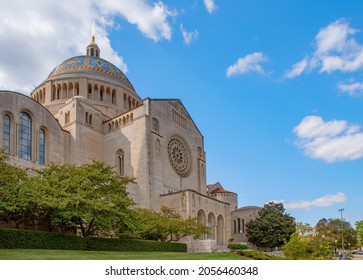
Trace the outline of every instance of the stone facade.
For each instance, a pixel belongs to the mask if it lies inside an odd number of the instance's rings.
[[[255,219],[259,217],[258,213],[261,209],[261,207],[253,206],[246,206],[237,209],[231,212],[231,237],[234,241],[236,243],[248,243],[245,225],[250,221]],[[253,247],[253,244],[249,244],[249,247]]]
[[[119,174],[134,177],[136,182],[127,185],[128,192],[139,207],[158,210],[164,205],[173,208],[183,217],[197,217],[200,222],[210,226],[210,233],[201,239],[213,239],[217,245],[225,245],[234,233],[231,224],[231,211],[237,209],[237,194],[224,190],[220,183],[206,186],[206,154],[204,148],[204,138],[180,100],[176,99],[141,99],[128,79],[116,66],[99,57],[100,51],[93,37],[87,49],[87,55],[74,57],[66,60],[56,67],[44,81],[29,96],[9,91],[0,91],[0,147],[5,147],[11,163],[23,167],[42,167],[51,162],[60,163],[82,164],[95,160],[103,161],[114,167]],[[194,241],[189,241],[195,248],[199,248]]]

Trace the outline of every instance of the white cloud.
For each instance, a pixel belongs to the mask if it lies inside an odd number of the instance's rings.
[[[302,73],[306,68],[308,65],[308,61],[306,57],[304,59],[297,63],[293,65],[292,69],[286,72],[285,75],[286,78],[294,78],[302,74]]]
[[[256,72],[260,74],[264,74],[265,72],[261,65],[259,64],[262,62],[267,61],[267,59],[264,54],[263,54],[259,52],[255,52],[255,53],[250,54],[238,59],[235,64],[232,65],[227,68],[227,77],[235,76],[244,74],[250,72]]]
[[[293,70],[287,73],[292,73],[287,78],[293,78],[298,76],[308,69],[320,68],[320,72],[332,73],[336,71],[345,72],[354,72],[362,69],[363,65],[363,45],[357,42],[353,36],[358,32],[358,30],[351,28],[345,19],[339,19],[320,30],[314,39],[315,51],[305,59],[308,65],[300,64],[298,63],[293,66]]]
[[[338,87],[341,92],[345,92],[347,93],[351,96],[362,96],[363,94],[363,83],[361,82],[353,82],[355,83],[346,84],[342,84],[344,83],[339,84]]]
[[[120,0],[116,1],[112,0],[104,0],[102,1],[94,1],[97,6],[99,7],[101,12],[104,13],[105,17],[114,16],[118,15],[125,18],[129,22],[136,25],[139,30],[147,37],[155,41],[158,41],[163,39],[170,40],[172,36],[172,29],[170,25],[167,21],[168,17],[173,17],[177,14],[174,10],[170,10],[162,1],[157,1],[152,6],[148,4],[148,1],[144,0],[135,0],[131,1],[127,0]]]
[[[310,201],[306,200],[301,200],[288,202],[284,202],[284,207],[287,209],[299,209],[308,210],[315,207],[328,207],[338,203],[346,202],[347,198],[345,194],[341,192],[340,192],[336,194],[329,194],[324,196]]]
[[[113,1],[109,0],[101,1],[92,0],[62,1],[51,2],[46,0],[39,0],[35,2],[15,0],[11,1],[0,0],[1,11],[0,28],[0,68],[2,72],[0,76],[0,88],[19,91],[28,93],[45,78],[55,66],[71,56],[84,54],[86,46],[90,42],[92,22],[96,19],[96,41],[101,50],[101,56],[113,63],[126,73],[127,66],[122,57],[112,48],[109,37],[109,31],[114,28],[118,28],[115,22],[115,17],[121,17],[138,28],[144,36],[154,41],[165,40],[170,40],[172,35],[172,29],[167,19],[177,15],[160,1],[151,5],[145,0],[139,0],[129,1],[125,0]]]
[[[198,37],[198,31],[196,30],[188,32],[183,26],[181,23],[180,28],[180,29],[184,39],[184,43],[187,45],[189,45],[192,41],[197,39]]]
[[[357,30],[350,28],[345,19],[340,19],[323,28],[319,32],[315,38],[317,50],[316,51],[317,54],[327,54],[334,51],[340,52],[344,52],[347,48],[354,47],[356,44],[355,40],[348,37],[358,32]]]
[[[294,128],[293,132],[297,135],[298,139],[297,144],[307,156],[316,159],[320,159],[330,163],[340,161],[355,160],[363,157],[363,134],[359,125],[352,125],[345,121],[339,121],[335,120],[326,122],[319,116],[306,116],[299,125]]]
[[[206,8],[209,13],[213,13],[216,9],[217,8],[214,2],[214,0],[204,0],[204,3]]]

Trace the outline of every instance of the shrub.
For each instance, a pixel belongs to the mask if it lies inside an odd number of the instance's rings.
[[[271,256],[267,254],[260,252],[248,250],[237,250],[237,253],[240,255],[257,260],[278,260],[283,259],[278,257],[272,256]]]
[[[86,250],[86,244],[81,237],[75,236],[64,235],[55,233],[36,231],[19,230],[11,229],[0,229],[0,248],[5,249],[54,249],[77,250]]]
[[[295,233],[293,234],[292,234],[290,239],[283,247],[284,254],[287,258],[292,259],[304,259],[308,258],[308,241],[305,237],[300,236],[296,233]]]
[[[244,250],[248,249],[248,246],[246,244],[242,244],[232,243],[228,245],[228,248],[232,250]]]
[[[182,243],[161,242],[157,241],[120,239],[102,238],[84,238],[77,236],[64,235],[56,233],[8,229],[0,229],[0,249],[51,249],[74,250],[114,251],[125,251],[172,252],[186,252],[187,248],[186,244]]]

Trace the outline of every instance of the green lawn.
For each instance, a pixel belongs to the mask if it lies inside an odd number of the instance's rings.
[[[100,251],[81,251],[59,250],[49,250],[27,249],[0,249],[0,260],[242,260],[247,258],[229,253],[188,253],[166,252],[122,252]]]

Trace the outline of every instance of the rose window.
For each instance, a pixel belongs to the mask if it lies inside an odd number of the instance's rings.
[[[170,162],[172,166],[177,173],[182,176],[187,176],[189,173],[191,164],[190,159],[190,153],[186,143],[179,137],[175,136],[174,135],[169,142],[168,147],[168,153]]]

